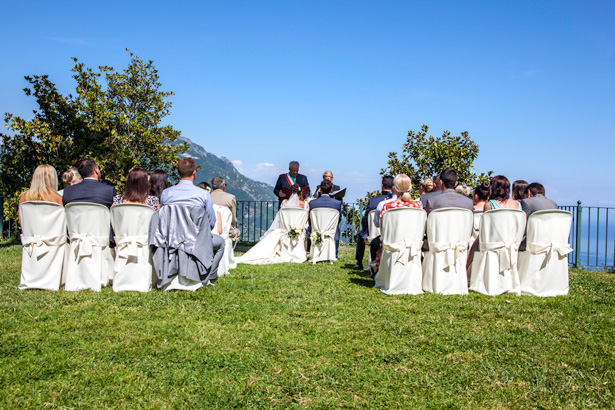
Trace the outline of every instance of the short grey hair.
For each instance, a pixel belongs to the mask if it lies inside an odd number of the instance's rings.
[[[289,168],[293,166],[294,165],[296,165],[298,167],[300,166],[299,162],[295,161],[291,161],[289,164]]]
[[[212,179],[212,188],[213,190],[222,189],[225,184],[225,181],[223,177],[217,176]]]

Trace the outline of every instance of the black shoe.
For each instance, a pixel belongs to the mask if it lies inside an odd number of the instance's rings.
[[[357,263],[354,265],[354,269],[363,270],[364,268],[362,264],[358,263]]]

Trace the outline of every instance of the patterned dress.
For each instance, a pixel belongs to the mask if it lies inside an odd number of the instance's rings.
[[[382,221],[383,214],[387,211],[393,209],[405,207],[423,209],[423,205],[419,199],[414,201],[410,201],[406,202],[400,201],[394,201],[385,203],[380,214],[380,220]],[[381,240],[380,247],[378,250],[376,255],[376,259],[375,263],[376,263],[375,271],[378,272],[380,264],[381,257],[383,245]]]
[[[150,207],[155,210],[157,210],[158,209],[159,201],[158,197],[150,195],[148,195],[147,198],[145,205],[149,206]],[[115,195],[113,199],[113,205],[120,204],[124,203],[122,195]]]

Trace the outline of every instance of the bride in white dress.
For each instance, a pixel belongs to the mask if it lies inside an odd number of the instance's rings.
[[[237,263],[258,265],[291,262],[301,262],[306,261],[305,250],[303,249],[298,252],[289,253],[284,251],[285,245],[288,246],[288,242],[287,233],[280,225],[279,217],[280,213],[278,211],[270,227],[260,239],[258,243],[242,256],[236,258]],[[291,188],[292,193],[289,199],[283,201],[280,208],[290,208],[301,209],[308,211],[309,205],[301,196],[301,188],[298,184],[294,184]],[[304,237],[305,226],[303,226],[301,237]],[[307,211],[304,219],[307,221]],[[303,242],[298,247],[303,248]]]

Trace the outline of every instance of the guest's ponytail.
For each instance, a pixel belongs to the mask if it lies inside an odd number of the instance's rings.
[[[404,174],[400,174],[395,177],[394,184],[395,189],[400,196],[402,201],[407,202],[411,201],[412,199],[410,192],[411,190],[411,178]]]

